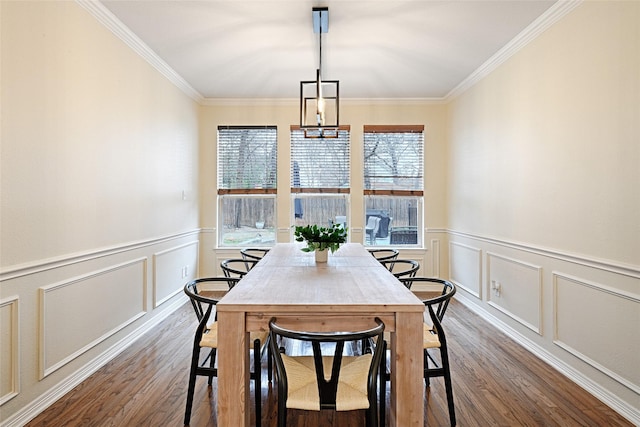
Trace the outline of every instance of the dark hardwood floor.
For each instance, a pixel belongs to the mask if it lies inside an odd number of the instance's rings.
[[[445,318],[444,325],[449,344],[457,419],[460,426],[632,426],[629,422],[474,314],[461,304],[453,300]],[[187,303],[157,327],[33,420],[27,426],[182,426],[192,338],[197,323],[191,305]],[[346,413],[290,411],[288,420],[291,427],[344,426],[364,426],[363,412]],[[196,387],[191,427],[216,426],[216,379],[212,388],[207,387],[206,378],[199,378]],[[444,387],[441,379],[432,379],[430,387],[425,390],[425,426],[447,426],[448,418]],[[262,426],[276,427],[275,388],[267,382],[265,362],[262,391],[263,401]]]

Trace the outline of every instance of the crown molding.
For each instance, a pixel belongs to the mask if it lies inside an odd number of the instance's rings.
[[[198,92],[183,78],[165,62],[145,43],[104,6],[99,0],[76,0],[75,1],[128,46],[145,60],[185,94],[197,102],[202,103],[204,97]]]
[[[207,106],[259,106],[263,105],[268,106],[299,106],[300,100],[296,98],[202,98],[201,104]],[[435,105],[447,103],[444,98],[373,98],[369,99],[365,98],[344,98],[340,100],[341,105],[356,106],[365,105],[369,106],[374,105]]]
[[[289,98],[203,98],[200,104],[206,106],[290,106],[299,105],[299,99]]]
[[[347,98],[340,101],[347,105],[387,105],[391,104],[396,105],[410,105],[441,104],[447,103],[444,98],[370,98],[372,99],[364,98]]]
[[[427,105],[446,104],[473,86],[492,72],[499,66],[554,24],[581,4],[585,0],[560,0],[555,3],[544,13],[446,95],[440,98],[378,98],[366,99],[362,98],[344,99],[340,101],[346,105]],[[300,103],[298,99],[262,98],[205,98],[197,91],[181,76],[166,63],[145,43],[117,18],[98,0],[74,0],[124,42],[184,93],[201,105],[210,106],[225,106],[274,105],[289,106]]]
[[[581,4],[584,0],[560,0],[554,4],[546,11],[513,39],[472,73],[444,97],[445,102],[449,102],[473,86],[488,75],[550,27]]]

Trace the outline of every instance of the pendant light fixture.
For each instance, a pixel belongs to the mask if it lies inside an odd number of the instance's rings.
[[[319,58],[315,81],[300,81],[300,128],[304,130],[306,137],[334,138],[338,136],[339,120],[339,80],[322,80],[322,34],[328,32],[329,13],[327,7],[314,7],[312,11],[313,17],[313,31],[318,34]]]

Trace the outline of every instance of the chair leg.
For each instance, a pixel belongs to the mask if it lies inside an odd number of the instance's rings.
[[[190,369],[188,389],[186,405],[185,410],[184,422],[185,426],[190,424],[190,418],[191,414],[194,395],[195,385],[197,374],[196,373],[199,361],[199,348],[194,348],[192,355],[191,367]]]
[[[270,384],[272,382],[273,372],[273,356],[270,344],[267,348],[267,355],[268,361],[267,359],[268,375],[268,380]]]
[[[210,367],[213,372],[215,365],[216,354],[216,350],[214,347],[211,351],[209,356],[210,360]],[[210,386],[212,385],[213,375],[209,375],[208,378],[208,385]]]
[[[452,427],[456,425],[456,420],[451,378],[450,371],[447,348],[445,346],[441,348],[441,352],[442,366],[448,405],[449,412],[450,424]]]
[[[277,415],[278,421],[278,427],[286,427],[287,414],[286,399],[286,394],[281,392],[280,388],[280,384],[278,384],[277,403],[278,411]],[[278,376],[277,380],[279,381],[281,380]]]
[[[429,367],[429,357],[428,350],[424,348],[423,352],[424,374],[425,386],[428,387],[430,386],[430,376],[428,375]]]
[[[376,414],[377,416],[377,408],[373,407],[371,407],[366,410],[365,415],[365,426],[368,427],[378,427]]]
[[[379,369],[379,416],[378,425],[382,427],[386,424],[386,395],[387,373],[386,353],[387,347],[387,342],[383,340],[383,353],[381,361],[381,365]]]

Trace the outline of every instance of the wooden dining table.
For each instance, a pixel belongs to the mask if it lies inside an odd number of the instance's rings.
[[[405,287],[360,244],[352,243],[342,245],[340,249],[329,256],[327,263],[316,263],[313,253],[302,252],[303,244],[281,243],[275,245],[265,257],[231,290],[217,303],[218,336],[218,425],[224,427],[250,426],[250,406],[249,333],[255,331],[267,331],[270,318],[276,317],[279,322],[301,330],[316,331],[346,331],[367,328],[377,316],[385,322],[385,330],[391,333],[390,348],[391,352],[390,425],[396,427],[423,426],[423,376],[422,341],[424,304]]]

